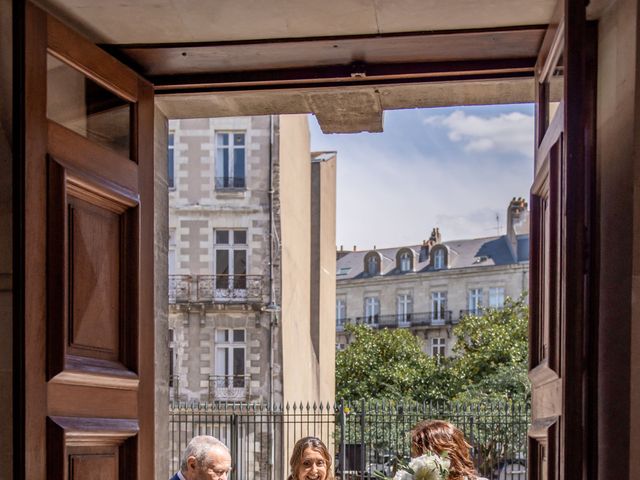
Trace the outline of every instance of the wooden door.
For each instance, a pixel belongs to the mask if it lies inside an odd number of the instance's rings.
[[[153,237],[153,91],[151,85],[96,46],[30,3],[26,9],[25,66],[25,253],[25,479],[153,479],[154,400]]]
[[[595,35],[588,34],[584,3],[580,1],[560,0],[552,22],[547,31],[536,66],[536,141],[535,172],[531,195],[530,322],[530,379],[532,383],[532,424],[529,434],[529,479],[577,479],[592,478],[594,457],[586,454],[595,420],[591,415],[589,390],[593,384],[593,370],[586,359],[597,357],[592,348],[593,327],[588,315],[592,283],[589,268],[593,261],[593,191],[594,165],[592,160],[594,68],[588,67],[594,49]]]

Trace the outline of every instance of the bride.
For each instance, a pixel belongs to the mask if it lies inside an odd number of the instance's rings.
[[[431,452],[441,455],[446,452],[450,463],[448,480],[487,480],[477,475],[470,456],[471,445],[466,441],[462,432],[449,422],[438,420],[426,420],[415,425],[411,432],[411,457],[417,457]]]

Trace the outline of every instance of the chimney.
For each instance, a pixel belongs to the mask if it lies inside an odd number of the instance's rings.
[[[507,224],[506,229],[507,242],[513,256],[514,260],[518,260],[517,239],[518,233],[526,233],[522,230],[528,229],[528,216],[527,203],[524,198],[520,197],[516,198],[514,196],[509,205],[507,211]]]
[[[422,243],[419,254],[419,262],[424,262],[429,257],[430,249],[431,246],[427,240],[423,240]]]
[[[431,246],[441,243],[441,235],[438,227],[435,227],[432,231],[431,235],[429,239]]]
[[[339,250],[336,253],[336,260],[338,260],[348,254],[350,252],[345,251],[343,247],[343,245],[341,245]]]

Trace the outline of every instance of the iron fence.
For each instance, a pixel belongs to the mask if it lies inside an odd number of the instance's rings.
[[[223,402],[202,404],[170,404],[170,431],[171,455],[169,476],[178,469],[180,453],[193,436],[203,434],[214,435],[227,444],[231,450],[234,467],[229,480],[259,479],[264,480],[284,480],[288,474],[288,460],[294,444],[299,438],[310,435],[321,437],[334,456],[334,470],[336,478],[342,480],[373,480],[375,471],[381,471],[391,477],[395,458],[408,458],[410,450],[408,432],[419,420],[436,418],[450,421],[462,430],[472,446],[472,456],[480,474],[492,480],[526,480],[527,431],[530,417],[530,406],[524,402],[446,403],[365,402],[329,404],[288,404],[284,406]]]

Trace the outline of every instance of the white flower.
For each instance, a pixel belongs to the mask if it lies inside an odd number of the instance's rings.
[[[399,470],[394,477],[394,480],[447,480],[450,463],[448,459],[432,453],[428,453],[413,459],[408,465],[409,471],[403,470]],[[412,470],[415,474],[410,473]]]

